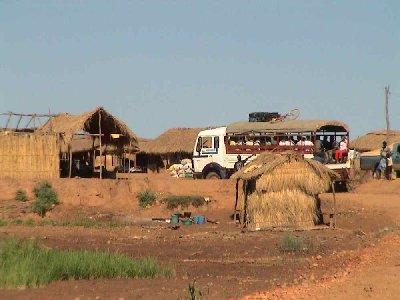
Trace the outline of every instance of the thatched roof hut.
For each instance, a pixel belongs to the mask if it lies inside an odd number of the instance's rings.
[[[319,201],[317,195],[326,191],[330,188],[331,184],[337,177],[335,173],[317,161],[306,159],[300,155],[292,154],[275,154],[265,153],[258,157],[231,177],[237,180],[237,196],[235,210],[241,211],[242,217],[242,225],[250,229],[265,229],[273,227],[307,227],[316,224],[320,218]]]
[[[168,130],[156,138],[152,140],[142,143],[140,143],[140,152],[151,154],[161,154],[176,153],[181,152],[192,153],[194,148],[195,143],[198,133],[204,128],[173,128]]]
[[[371,132],[365,135],[361,136],[350,142],[350,146],[356,150],[361,152],[370,151],[381,148],[383,141],[386,141],[388,145],[400,141],[400,131],[395,131],[393,130],[388,132],[385,130],[381,131]]]
[[[73,139],[75,139],[74,135],[81,132],[92,134],[99,134],[100,130],[103,136],[102,140],[104,144],[112,143],[113,136],[119,137],[119,144],[128,145],[130,150],[134,152],[138,150],[138,140],[136,136],[126,124],[114,116],[109,113],[102,107],[99,107],[91,111],[78,115],[72,115],[65,113],[60,114],[52,118],[44,125],[37,130],[41,132],[54,132],[63,134],[65,144],[67,145],[71,143]],[[78,143],[89,143],[89,140],[85,140],[81,139]],[[99,127],[99,118],[101,125],[101,131]]]

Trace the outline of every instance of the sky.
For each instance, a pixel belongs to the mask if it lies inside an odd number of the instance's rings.
[[[247,119],[250,112],[263,111],[284,113],[294,108],[300,108],[302,119],[337,119],[349,124],[352,139],[371,131],[385,128],[384,107],[384,86],[390,85],[389,105],[391,129],[400,129],[400,1],[303,1],[299,0],[255,1],[151,1],[54,0],[24,1],[0,0],[0,112],[35,113],[61,112],[80,113],[101,106],[125,122],[138,136],[153,138],[172,127],[202,127],[228,124]]]

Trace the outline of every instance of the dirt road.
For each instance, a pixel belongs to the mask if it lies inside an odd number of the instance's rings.
[[[398,251],[400,244],[399,218],[400,214],[400,181],[371,181],[360,186],[351,193],[337,193],[338,209],[338,229],[295,232],[294,234],[312,242],[315,246],[314,251],[297,253],[282,253],[279,244],[285,232],[241,232],[230,219],[234,190],[229,181],[176,181],[160,176],[148,177],[136,177],[124,182],[79,180],[54,181],[54,186],[59,190],[62,203],[46,218],[55,220],[84,218],[125,219],[153,216],[168,216],[172,213],[161,205],[145,210],[138,209],[135,193],[143,188],[150,188],[161,194],[198,194],[211,197],[213,201],[209,206],[197,209],[192,208],[192,213],[201,213],[219,221],[219,224],[210,224],[199,226],[182,226],[174,231],[169,224],[145,222],[117,228],[95,228],[52,226],[0,226],[0,239],[9,237],[36,238],[46,247],[62,249],[92,249],[118,251],[132,257],[152,256],[175,269],[173,278],[148,280],[126,279],[70,281],[55,282],[44,288],[17,290],[0,290],[0,299],[188,299],[188,283],[196,282],[196,287],[202,291],[203,299],[235,299],[245,297],[249,299],[393,299],[400,295],[397,274],[400,269],[400,256]],[[34,182],[3,182],[0,185],[0,218],[9,220],[17,218],[24,220],[36,218],[28,209],[29,204],[16,203],[12,198],[17,188],[32,189]],[[329,213],[332,203],[331,194],[322,195],[322,210]]]

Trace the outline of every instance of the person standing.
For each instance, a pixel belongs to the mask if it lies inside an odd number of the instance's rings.
[[[242,155],[238,155],[237,158],[237,160],[234,165],[234,171],[236,172],[240,170],[244,165],[244,161],[242,161],[241,156]]]
[[[386,158],[388,152],[389,153],[391,154],[391,151],[389,147],[387,146],[387,142],[385,141],[383,141],[381,151],[380,149],[380,154],[381,158]]]
[[[392,169],[393,163],[391,155],[391,153],[387,153],[386,158],[386,179],[388,180],[392,180]]]

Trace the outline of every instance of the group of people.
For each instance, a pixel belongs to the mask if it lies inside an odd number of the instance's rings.
[[[385,140],[382,144],[382,147],[380,151],[380,160],[375,169],[375,175],[374,177],[379,179],[383,176],[381,175],[384,174],[385,179],[390,180],[392,179],[392,165],[393,167],[392,154],[390,149],[387,145],[387,143]]]
[[[342,136],[341,140],[338,143],[335,136],[322,136],[317,136],[315,140],[315,146],[310,136],[297,136],[287,135],[289,136],[270,137],[266,136],[254,137],[237,137],[236,139],[232,138],[229,139],[229,145],[261,146],[311,146],[315,148],[313,151],[315,159],[320,161],[323,163],[344,163],[349,151],[348,140],[347,136]]]

